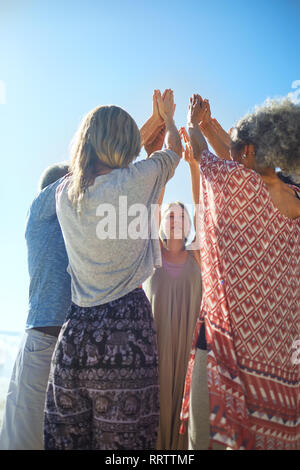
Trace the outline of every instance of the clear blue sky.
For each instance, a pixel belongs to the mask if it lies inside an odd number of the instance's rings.
[[[210,99],[213,114],[228,130],[237,119],[270,96],[284,96],[290,92],[292,82],[300,79],[299,47],[300,43],[300,0],[217,0],[213,1],[191,0],[178,1],[94,0],[0,0],[0,82],[6,86],[6,104],[0,104],[1,214],[0,329],[20,330],[24,328],[27,312],[28,279],[24,227],[27,209],[35,195],[40,174],[49,164],[67,159],[69,142],[82,116],[96,105],[113,103],[124,107],[135,119],[140,127],[150,114],[153,89],[173,88],[177,105],[175,119],[178,126],[185,124],[189,96],[196,92]],[[181,161],[173,180],[167,185],[165,201],[178,200],[191,204],[191,191],[187,165]]]

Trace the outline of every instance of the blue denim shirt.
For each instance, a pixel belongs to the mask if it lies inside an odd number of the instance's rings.
[[[48,186],[39,193],[32,203],[27,216],[25,236],[27,245],[28,255],[28,265],[30,281],[29,292],[29,310],[26,325],[26,329],[37,327],[52,326],[60,326],[63,324],[71,302],[71,276],[67,273],[68,259],[61,230],[56,213],[56,201],[55,196],[57,186],[63,181],[63,177],[54,183]]]

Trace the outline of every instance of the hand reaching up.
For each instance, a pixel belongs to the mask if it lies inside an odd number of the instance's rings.
[[[141,141],[142,145],[145,145],[146,142],[153,140],[153,135],[157,133],[158,128],[160,129],[164,125],[164,121],[159,111],[158,102],[159,98],[161,101],[161,95],[159,90],[154,90],[152,98],[152,114],[150,117],[143,125],[140,129]]]
[[[179,130],[180,135],[184,142],[185,146],[186,147],[182,146],[182,150],[184,158],[184,159],[190,166],[194,166],[194,165],[198,167],[198,162],[195,160],[189,136],[185,128],[181,127]]]
[[[196,94],[194,94],[190,99],[189,107],[188,111],[188,115],[187,119],[188,123],[194,125],[198,125],[206,118],[205,115],[208,112],[207,101],[208,100],[204,101],[200,95]]]
[[[159,125],[163,125],[164,123],[164,121],[159,111],[158,100],[160,96],[161,99],[161,95],[160,90],[155,90],[153,91],[152,104],[152,116],[158,124]]]
[[[157,95],[157,99],[158,109],[160,115],[166,123],[167,120],[173,120],[173,118],[176,106],[174,103],[174,98],[173,91],[170,89],[166,89],[162,97],[160,92],[158,91]]]
[[[211,121],[211,113],[209,101],[206,99],[204,99],[202,103],[202,105],[204,108],[204,112],[202,117],[202,121],[200,123],[201,126],[205,126],[210,125]]]

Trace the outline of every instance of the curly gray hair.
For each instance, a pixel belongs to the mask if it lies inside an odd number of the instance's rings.
[[[294,103],[287,98],[280,100],[276,99],[268,100],[261,106],[256,108],[254,113],[245,116],[237,122],[231,133],[231,145],[236,151],[240,151],[246,144],[253,144],[256,152],[256,163],[259,168],[274,167],[279,167],[284,175],[289,176],[298,184],[300,181],[300,105]]]

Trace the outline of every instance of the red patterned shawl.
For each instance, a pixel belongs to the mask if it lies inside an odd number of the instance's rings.
[[[300,337],[300,219],[291,220],[281,214],[274,205],[263,181],[257,173],[235,162],[222,160],[205,150],[201,163],[199,219],[198,226],[202,263],[203,297],[200,315],[196,326],[187,374],[181,415],[183,432],[188,416],[190,386],[200,325],[205,320],[208,349],[208,379],[210,402],[210,436],[212,440],[226,444],[235,449],[300,449],[300,365],[293,358],[293,348]]]

